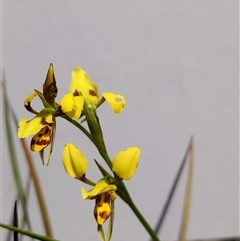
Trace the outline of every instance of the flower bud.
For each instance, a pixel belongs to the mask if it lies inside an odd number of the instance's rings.
[[[62,157],[63,164],[65,168],[65,170],[68,174],[69,175],[74,178],[80,178],[85,175],[86,172],[88,167],[88,162],[86,157],[82,151],[77,148],[74,144],[70,143],[69,143],[64,146]]]
[[[136,147],[131,147],[127,149],[119,152],[114,158],[112,162],[112,169],[115,174],[120,178],[126,180],[132,178],[135,173],[136,169],[137,168],[140,154],[140,149]]]

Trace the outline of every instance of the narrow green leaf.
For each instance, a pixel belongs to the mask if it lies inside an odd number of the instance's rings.
[[[38,240],[45,241],[60,241],[56,239],[55,239],[42,235],[26,230],[19,228],[9,225],[2,223],[0,223],[0,227],[5,228],[11,230],[15,232],[17,232],[30,237],[34,238]]]
[[[22,143],[23,152],[24,152],[27,163],[33,183],[37,198],[42,218],[43,223],[45,230],[46,235],[50,237],[53,237],[53,232],[51,226],[49,215],[47,210],[47,206],[45,200],[40,182],[35,166],[34,162],[31,155],[30,150],[25,139],[20,139],[21,145]],[[11,109],[11,112],[13,119],[14,122],[17,128],[18,125],[18,121],[16,116],[13,110],[9,104],[9,108]]]
[[[16,156],[15,147],[12,130],[11,125],[11,120],[9,114],[10,109],[9,106],[6,89],[5,83],[2,83],[3,91],[3,97],[5,122],[5,126],[7,138],[8,147],[9,151],[11,165],[14,179],[18,194],[21,204],[28,228],[31,230],[31,225],[29,215],[27,210],[26,199],[24,192],[22,181],[18,165],[17,157]]]
[[[103,176],[109,176],[107,175],[111,176],[112,175],[108,173],[96,160],[97,159],[94,159],[95,163],[99,169]]]

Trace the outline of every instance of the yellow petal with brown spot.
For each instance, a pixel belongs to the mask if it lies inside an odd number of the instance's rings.
[[[49,126],[44,126],[46,127],[42,128],[40,132],[38,133],[32,138],[30,146],[32,151],[36,152],[40,152],[41,150],[45,148],[50,144],[51,140],[51,130],[47,127]]]
[[[96,200],[96,204],[94,210],[94,215],[96,220],[99,225],[102,225],[110,216],[112,211],[111,211],[109,195],[108,193],[103,193],[97,197]]]
[[[89,104],[89,103],[93,105],[94,106],[96,106],[98,102],[98,89],[96,85],[92,82],[87,74],[84,70],[79,67],[78,67],[74,69],[72,73],[72,78],[70,86],[70,91],[74,96],[78,95],[82,95],[83,96],[85,101]]]

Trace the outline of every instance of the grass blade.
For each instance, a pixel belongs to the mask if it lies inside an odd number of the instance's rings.
[[[17,204],[17,200],[15,201],[14,210],[13,225],[13,226],[18,227],[18,217]],[[18,241],[19,240],[18,237],[18,232],[14,231],[14,241]]]
[[[16,156],[15,147],[13,137],[12,129],[10,124],[11,122],[9,114],[9,103],[7,98],[6,87],[4,82],[2,83],[3,91],[3,102],[5,121],[5,126],[7,138],[7,140],[9,152],[11,164],[14,179],[18,194],[18,196],[20,200],[23,211],[23,215],[25,216],[27,225],[29,230],[31,230],[31,225],[29,215],[27,209],[26,202],[26,198],[25,196],[23,187],[20,173]]]
[[[39,206],[46,235],[50,237],[53,237],[53,233],[49,216],[47,209],[47,207],[43,193],[38,175],[32,158],[29,148],[25,139],[20,139],[20,140],[25,156],[29,169],[31,178],[32,178],[33,183],[37,198]],[[13,110],[9,104],[9,108],[11,111],[11,115],[12,113],[13,120],[17,128],[18,124],[18,120]]]
[[[171,188],[164,206],[162,210],[162,212],[156,225],[155,229],[154,229],[156,234],[159,234],[161,228],[165,218],[170,205],[174,194],[178,183],[180,178],[183,171],[183,169],[186,163],[188,158],[189,152],[191,150],[193,141],[193,138],[191,137],[187,148],[178,171],[176,175],[173,183]]]
[[[9,225],[1,223],[0,222],[0,227],[8,229],[22,234],[36,239],[38,240],[45,241],[60,241],[56,239],[55,239],[42,235],[26,230],[19,228]]]
[[[186,186],[186,190],[184,200],[184,206],[182,220],[180,231],[179,238],[180,241],[185,241],[186,239],[187,230],[189,217],[190,209],[191,196],[193,175],[194,156],[194,149],[192,144],[191,147],[189,151],[189,164],[187,181]]]

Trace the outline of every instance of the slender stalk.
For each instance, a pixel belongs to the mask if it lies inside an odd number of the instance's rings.
[[[160,240],[157,236],[156,234],[142,215],[135,205],[132,200],[128,200],[128,204],[129,206],[137,217],[138,217],[139,220],[145,228],[151,237],[153,241],[160,241]]]
[[[64,116],[60,116],[65,119],[74,125],[84,133],[90,140],[94,143],[90,133],[80,124],[76,121],[71,119],[71,118],[66,115],[62,115]]]

